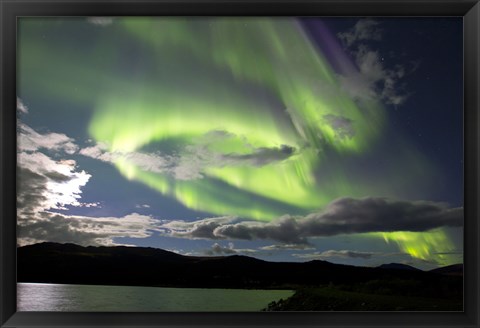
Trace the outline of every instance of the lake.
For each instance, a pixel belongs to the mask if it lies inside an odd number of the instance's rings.
[[[288,298],[293,295],[294,291],[288,290],[260,290],[226,289],[182,288],[171,288],[123,286],[83,285],[59,284],[17,283],[17,311],[58,311],[75,312],[79,311],[92,312],[96,311],[105,312],[109,311],[122,312],[151,312],[186,311],[190,312],[201,311],[259,311],[267,306],[270,302]]]

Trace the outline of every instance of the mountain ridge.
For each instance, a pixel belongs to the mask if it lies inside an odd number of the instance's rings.
[[[326,261],[316,260],[305,262],[271,262],[243,255],[219,256],[188,256],[161,249],[149,247],[109,246],[82,246],[70,243],[66,244],[47,242],[17,248],[17,274],[19,282],[41,282],[60,283],[128,285],[221,288],[276,288],[280,287],[328,284],[360,283],[372,280],[411,279],[427,282],[440,280],[441,274],[419,270],[405,270],[394,268],[387,270],[381,268],[365,267],[337,264]]]
[[[424,271],[422,270],[412,266],[400,263],[389,263],[387,264],[383,264],[379,266],[376,267],[378,268],[385,269],[389,269],[406,270],[415,270],[413,271],[419,270]]]

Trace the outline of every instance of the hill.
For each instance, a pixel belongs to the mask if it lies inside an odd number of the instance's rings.
[[[455,265],[451,265],[443,267],[430,270],[430,272],[439,274],[455,276],[463,276],[463,264],[453,264]]]
[[[377,267],[379,268],[384,269],[388,269],[405,270],[420,271],[420,269],[405,264],[395,263],[391,263],[387,264],[383,264],[379,266]]]
[[[317,260],[302,263],[294,262],[270,262],[245,256],[203,257],[185,256],[164,250],[151,248],[118,246],[114,247],[84,247],[72,244],[42,243],[17,248],[17,282],[28,282],[70,284],[115,285],[178,287],[279,289],[300,289],[305,287],[326,286],[334,286],[345,291],[365,293],[446,298],[462,298],[463,280],[459,277],[441,275],[437,273],[418,270],[371,268],[336,264]]]

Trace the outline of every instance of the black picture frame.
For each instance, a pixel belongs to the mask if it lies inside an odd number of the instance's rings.
[[[0,56],[2,70],[0,96],[1,101],[0,122],[1,139],[0,166],[0,206],[1,210],[0,225],[1,244],[0,249],[0,327],[178,327],[182,326],[239,327],[301,327],[305,326],[326,327],[386,327],[390,326],[427,327],[479,327],[479,265],[480,233],[478,221],[479,187],[479,161],[480,119],[479,110],[480,5],[478,0],[356,0],[242,0],[169,0],[163,1],[149,0],[139,1],[131,0],[93,1],[63,0],[0,0],[1,41]],[[22,16],[130,16],[206,15],[249,16],[463,16],[464,22],[464,173],[465,190],[464,263],[465,306],[463,312],[351,312],[225,313],[118,313],[16,312],[16,89],[16,18]]]

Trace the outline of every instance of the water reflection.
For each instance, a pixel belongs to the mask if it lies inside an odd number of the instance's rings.
[[[104,311],[137,312],[186,311],[258,311],[265,307],[272,301],[290,297],[294,291],[282,290],[257,290],[223,289],[177,288],[138,287],[130,286],[107,286],[52,284],[18,283],[17,288],[18,299],[17,304],[18,311],[63,311],[74,312],[83,311],[87,312]]]

